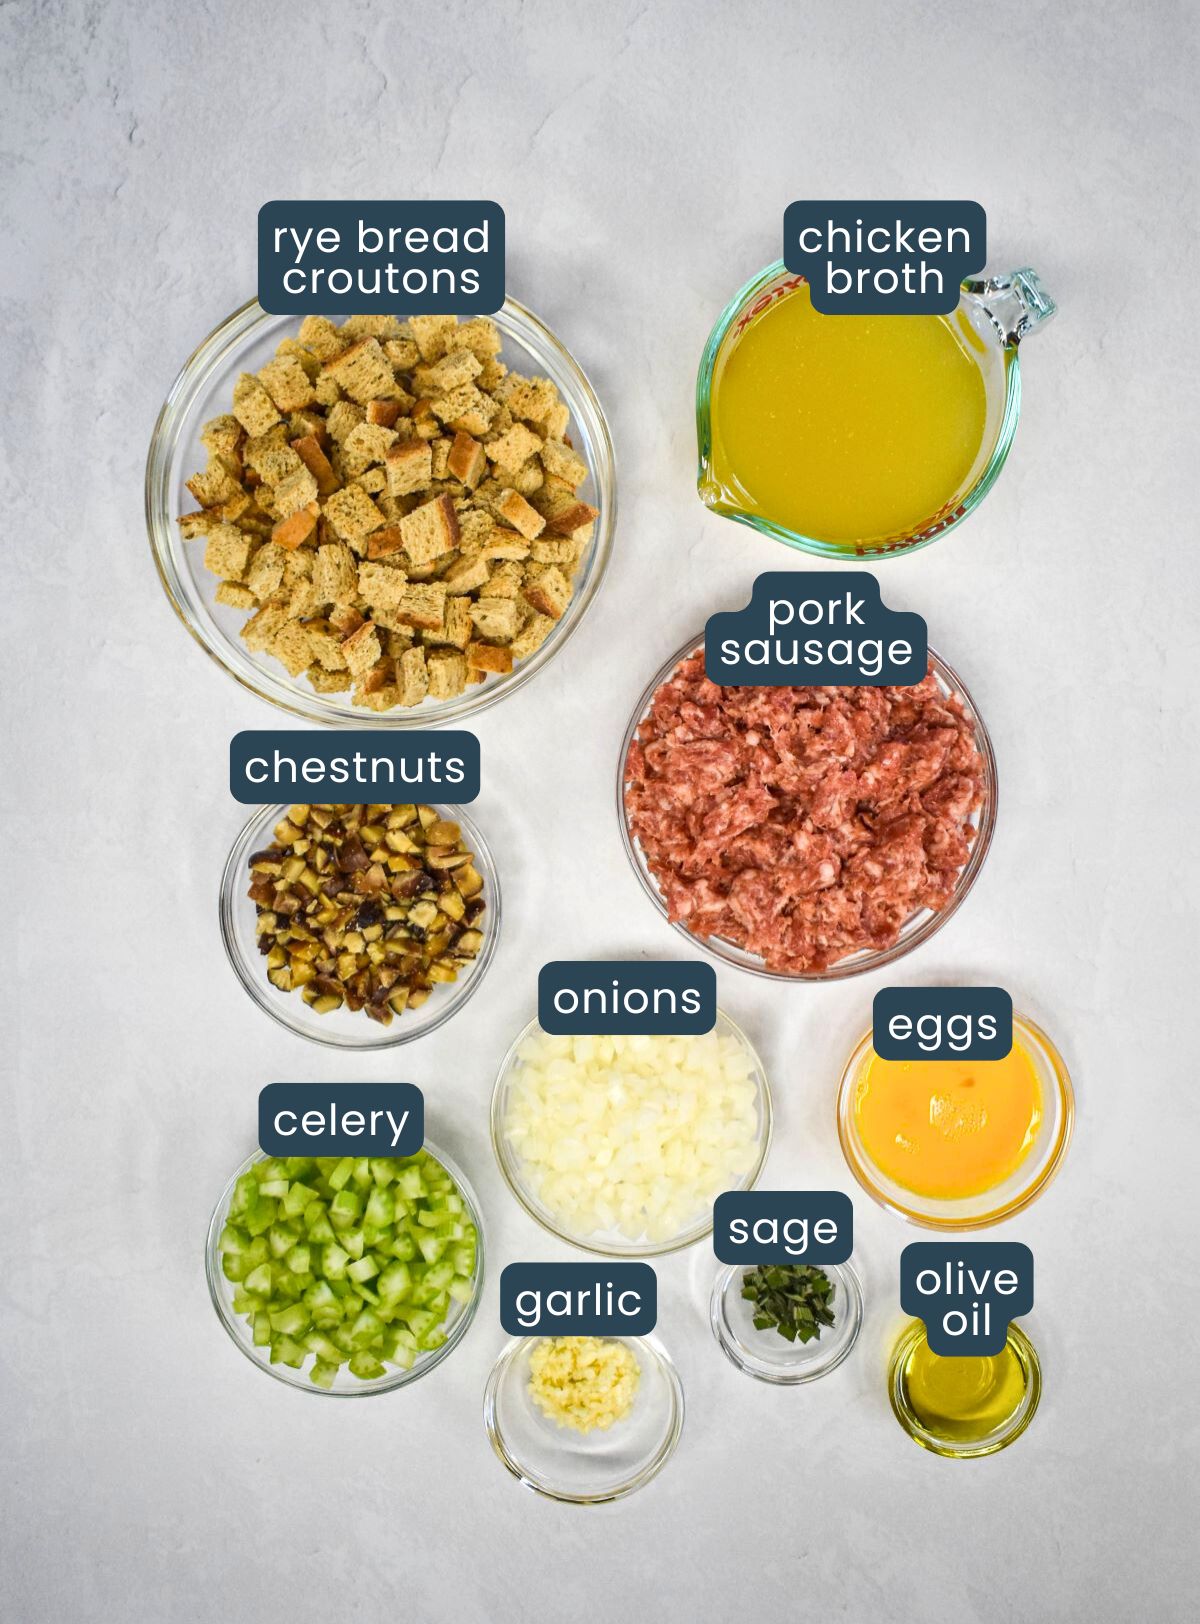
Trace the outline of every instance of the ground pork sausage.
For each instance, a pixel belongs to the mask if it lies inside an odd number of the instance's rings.
[[[627,820],[672,918],[699,937],[718,936],[785,973],[817,972],[856,952],[889,948],[914,912],[946,906],[969,853],[983,790],[983,764],[971,721],[957,696],[944,694],[931,670],[913,687],[722,687],[706,679],[702,649],[696,651],[658,688],[632,742],[624,768]]]

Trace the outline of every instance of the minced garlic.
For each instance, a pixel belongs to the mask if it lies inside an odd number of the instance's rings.
[[[550,1420],[583,1433],[607,1429],[630,1414],[641,1376],[638,1361],[627,1343],[583,1335],[542,1339],[531,1352],[529,1392],[536,1405]]]

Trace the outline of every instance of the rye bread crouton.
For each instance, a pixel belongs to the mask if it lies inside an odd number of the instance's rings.
[[[210,454],[207,466],[203,473],[197,473],[186,481],[186,487],[202,508],[210,509],[235,500],[243,494],[236,466],[222,454]]]
[[[575,489],[584,483],[588,477],[589,472],[586,462],[572,447],[559,440],[547,440],[542,444],[539,454],[545,472]]]
[[[314,537],[317,525],[317,518],[311,507],[307,506],[295,511],[274,525],[271,534],[271,539],[275,545],[289,551],[302,547]]]
[[[489,317],[481,316],[472,318],[458,327],[453,336],[454,347],[470,350],[483,363],[500,354],[502,347],[502,338],[496,323]]]
[[[326,623],[319,621],[312,621],[306,627],[313,658],[323,669],[330,671],[343,671],[348,670],[341,639]]]
[[[387,451],[385,463],[390,494],[396,497],[422,491],[432,479],[432,453],[429,443],[421,439],[400,440]]]
[[[239,628],[239,635],[252,652],[267,652],[272,641],[288,622],[290,617],[285,606],[268,601]]]
[[[556,565],[534,565],[529,567],[521,594],[534,610],[555,620],[560,619],[569,604],[571,596],[571,584]]]
[[[323,363],[333,360],[348,346],[348,342],[341,334],[335,324],[327,318],[319,316],[306,316],[301,323],[297,336],[300,343],[309,350]]]
[[[429,676],[424,648],[414,646],[403,653],[396,664],[397,679],[400,690],[400,704],[409,707],[422,703],[429,690]]]
[[[391,399],[379,399],[368,402],[366,408],[366,420],[368,424],[390,429],[394,428],[404,409],[404,402],[399,397]]]
[[[344,667],[339,670],[330,670],[317,663],[308,668],[306,675],[310,684],[316,693],[331,694],[349,690],[352,684],[352,679],[348,670]]]
[[[524,572],[520,563],[515,561],[504,561],[492,569],[487,584],[486,593],[480,595],[479,600],[498,598],[518,599],[524,580]]]
[[[231,457],[236,456],[245,438],[245,431],[242,426],[232,414],[223,414],[207,421],[201,429],[200,438],[201,443],[208,452],[221,454]]]
[[[547,521],[521,494],[511,489],[505,489],[496,501],[495,510],[502,519],[530,541],[540,535]]]
[[[413,386],[421,395],[433,398],[445,397],[458,388],[473,383],[482,370],[482,363],[470,350],[457,347],[447,352],[436,364],[416,368],[412,375]]]
[[[420,567],[456,549],[459,539],[459,528],[457,516],[453,503],[447,495],[441,495],[419,506],[399,521],[399,527],[403,537],[406,556],[411,564]]]
[[[389,449],[397,439],[396,430],[364,421],[356,425],[343,441],[341,446],[343,472],[347,478],[356,478],[367,471],[372,465],[383,463]]]
[[[283,580],[286,561],[286,552],[268,541],[255,552],[245,576],[245,583],[261,604],[271,599],[280,588]]]
[[[278,631],[269,644],[269,652],[285,666],[291,676],[296,677],[306,670],[312,659],[309,637],[305,628],[296,620],[291,620]]]
[[[486,453],[491,462],[499,468],[513,470],[520,469],[543,448],[543,440],[523,422],[516,422],[503,433],[487,442]]]
[[[356,560],[350,548],[340,542],[318,546],[314,568],[314,585],[320,601],[325,604],[352,605],[357,596],[358,573]]]
[[[515,659],[524,659],[541,647],[556,624],[555,620],[547,615],[535,613],[524,625],[511,644],[511,648]]]
[[[398,623],[410,625],[418,629],[436,631],[443,627],[447,600],[445,589],[440,583],[410,583],[394,611]]]
[[[249,565],[254,547],[253,539],[235,526],[222,524],[210,531],[207,537],[204,556],[204,567],[214,574],[228,580],[242,581]]]
[[[332,494],[324,504],[322,511],[339,536],[353,543],[363,543],[370,534],[384,525],[385,517],[368,494],[355,484]]]
[[[454,595],[475,593],[488,582],[490,572],[488,562],[481,555],[466,557],[459,557],[448,569],[442,579],[448,593]]]
[[[487,454],[482,444],[469,435],[461,431],[456,432],[447,457],[447,470],[450,476],[470,488],[476,486],[482,478],[487,468]]]
[[[351,400],[364,404],[373,399],[390,397],[396,390],[394,374],[377,338],[371,336],[360,340],[341,352],[335,359],[325,364],[324,375],[332,378]]]
[[[398,521],[372,533],[367,542],[367,558],[373,561],[389,557],[403,548],[404,542],[403,534]]]
[[[407,587],[407,577],[404,570],[387,563],[362,562],[358,567],[358,594],[361,600],[372,608],[399,609]]]
[[[385,353],[396,374],[408,374],[420,363],[421,357],[419,348],[414,338],[410,336],[401,337],[384,341]]]
[[[367,621],[342,642],[342,653],[348,668],[356,681],[361,680],[383,655],[375,625]]]
[[[259,379],[250,373],[242,373],[235,384],[232,399],[232,412],[249,436],[261,436],[282,418],[267,390]]]
[[[259,369],[257,376],[277,410],[285,416],[305,408],[313,402],[313,384],[305,369],[295,357],[278,354],[275,359]]]
[[[366,421],[365,409],[349,400],[340,400],[329,409],[326,419],[326,426],[330,437],[335,444],[340,446],[358,425]]]
[[[317,501],[318,491],[316,479],[302,463],[274,488],[274,506],[280,518],[286,518],[300,509],[306,508]]]
[[[315,436],[307,435],[291,440],[291,447],[316,480],[319,499],[324,500],[338,488],[339,481],[325,452]]]
[[[480,638],[499,643],[508,643],[514,638],[518,629],[518,611],[515,597],[481,597],[470,604],[471,619],[476,632]]]
[[[314,399],[319,406],[330,408],[344,399],[343,393],[335,380],[322,373],[314,384]]]
[[[494,400],[473,384],[467,384],[431,401],[432,412],[437,419],[455,431],[468,433],[476,437],[484,436],[494,424],[498,409]]]
[[[530,555],[534,562],[572,566],[579,555],[579,544],[567,537],[553,535],[545,531],[542,536],[533,541],[530,546]]]
[[[487,673],[506,673],[512,670],[513,658],[511,648],[486,642],[472,641],[466,647],[466,663],[468,668],[475,671]]]
[[[246,586],[234,581],[226,580],[219,583],[215,596],[215,601],[222,605],[243,610],[253,610],[258,602],[253,592]]]
[[[423,630],[421,634],[423,642],[433,646],[449,646],[460,650],[465,649],[473,634],[470,600],[463,596],[446,597],[443,623],[440,627]]]
[[[429,651],[426,656],[428,679],[428,695],[434,699],[448,699],[456,697],[465,690],[467,678],[466,656],[454,649],[440,648]]]
[[[382,315],[367,313],[357,313],[349,316],[341,325],[339,331],[347,341],[356,341],[366,337],[373,337],[382,341],[397,337],[404,331],[404,323],[394,315]]]
[[[409,317],[408,326],[412,337],[415,341],[422,361],[429,365],[441,359],[450,346],[451,338],[458,326],[457,318],[453,314]]]

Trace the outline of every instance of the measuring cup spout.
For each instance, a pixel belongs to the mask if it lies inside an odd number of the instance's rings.
[[[1015,348],[1032,332],[1049,320],[1057,312],[1057,305],[1045,290],[1037,273],[1028,266],[1006,274],[990,278],[964,281],[963,290],[976,297],[992,323],[1002,343]]]

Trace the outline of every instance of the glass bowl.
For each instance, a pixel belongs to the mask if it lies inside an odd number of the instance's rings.
[[[286,815],[289,803],[258,807],[233,844],[222,873],[219,901],[220,928],[228,959],[242,985],[257,1006],[282,1025],[310,1040],[337,1048],[367,1050],[394,1047],[429,1034],[456,1013],[476,991],[494,958],[501,922],[500,884],[490,849],[477,827],[460,806],[436,806],[438,814],[459,824],[484,883],[483,945],[474,961],[455,982],[440,984],[417,1010],[394,1016],[389,1026],[381,1026],[361,1011],[351,1011],[344,1005],[326,1015],[316,1014],[298,993],[281,991],[267,980],[264,957],[258,951],[256,929],[257,907],[247,894],[249,857],[272,842],[274,826]]]
[[[529,1395],[529,1363],[533,1347],[541,1338],[515,1338],[503,1349],[488,1378],[484,1399],[484,1423],[494,1451],[506,1468],[525,1486],[553,1500],[591,1506],[620,1499],[645,1486],[669,1460],[680,1438],[684,1417],[683,1389],[675,1367],[656,1337],[608,1338],[630,1345],[638,1360],[641,1377],[631,1413],[607,1430],[583,1434],[558,1425],[542,1414]]]
[[[856,1045],[843,1070],[837,1098],[837,1126],[842,1149],[851,1170],[863,1189],[879,1204],[920,1226],[943,1230],[963,1230],[986,1227],[1008,1218],[1030,1205],[1050,1183],[1061,1165],[1071,1138],[1075,1111],[1073,1085],[1064,1061],[1047,1034],[1026,1016],[1013,1014],[1014,1041],[1019,1039],[1031,1058],[1041,1086],[1043,1113],[1037,1139],[1008,1180],[979,1195],[954,1199],[924,1197],[891,1180],[871,1162],[858,1132],[853,1101],[859,1073],[872,1051],[872,1031],[868,1031]]]
[[[218,1316],[233,1343],[259,1370],[292,1387],[317,1395],[350,1398],[369,1396],[399,1388],[419,1379],[447,1358],[462,1340],[476,1315],[484,1277],[484,1233],[478,1199],[462,1171],[447,1154],[426,1139],[423,1148],[452,1176],[477,1232],[477,1257],[471,1297],[466,1304],[453,1303],[444,1327],[447,1341],[432,1351],[418,1356],[411,1368],[389,1367],[383,1376],[364,1380],[352,1375],[346,1366],[340,1366],[331,1388],[323,1388],[310,1381],[305,1369],[270,1362],[268,1349],[254,1345],[251,1326],[233,1308],[234,1285],[226,1279],[221,1266],[220,1237],[238,1179],[257,1162],[266,1159],[259,1151],[247,1158],[234,1172],[221,1194],[210,1222],[206,1244],[205,1269],[210,1296]]]
[[[571,412],[571,435],[592,472],[580,495],[599,510],[593,539],[579,567],[571,603],[542,646],[506,675],[494,675],[455,698],[381,712],[351,706],[348,694],[319,694],[268,655],[250,652],[238,634],[246,613],[216,604],[217,578],[203,567],[203,544],[183,541],[177,520],[196,506],[184,483],[206,460],[198,436],[205,420],[228,411],[237,374],[258,369],[273,357],[277,341],[297,330],[298,317],[269,315],[253,300],[224,320],[185,363],[168,394],[152,434],[145,480],[145,509],[152,552],[167,596],[189,632],[213,659],[247,689],[281,709],[309,721],[362,728],[406,728],[462,721],[524,685],[564,647],[600,586],[611,550],[616,510],[614,455],[606,418],[588,378],[554,334],[532,313],[511,298],[493,317],[505,340],[501,359],[513,369],[550,378]]]
[[[1014,1323],[1010,1323],[1007,1344],[1016,1357],[1024,1377],[1024,1391],[1016,1409],[990,1433],[970,1441],[946,1435],[927,1426],[911,1403],[907,1386],[909,1356],[926,1339],[926,1327],[916,1319],[902,1332],[893,1350],[888,1373],[888,1392],[893,1412],[903,1429],[920,1446],[946,1458],[969,1459],[991,1455],[1011,1444],[1026,1430],[1038,1408],[1042,1389],[1041,1365],[1036,1350],[1024,1332]]]
[[[957,695],[973,726],[983,765],[983,802],[973,816],[976,832],[967,861],[960,871],[953,896],[942,910],[921,909],[906,921],[896,942],[882,950],[863,949],[819,971],[791,973],[768,969],[761,958],[724,939],[694,935],[682,922],[668,921],[685,940],[731,966],[780,982],[827,982],[873,971],[890,965],[928,940],[950,920],[968,895],[987,857],[994,831],[998,800],[998,772],[990,736],[967,689],[952,667],[930,648],[929,659],[942,690]],[[616,785],[618,820],[627,856],[645,892],[663,918],[668,918],[667,907],[638,840],[631,833],[625,807],[626,765],[630,747],[658,689],[682,661],[703,647],[703,632],[683,645],[654,675],[637,702],[622,743]]]
[[[723,1267],[715,1279],[710,1300],[710,1326],[723,1353],[737,1369],[749,1376],[776,1385],[798,1385],[818,1379],[836,1369],[850,1355],[861,1330],[864,1306],[862,1284],[850,1263],[820,1266],[834,1284],[833,1302],[834,1324],[822,1330],[821,1336],[806,1343],[790,1342],[773,1329],[761,1330],[753,1325],[753,1305],[741,1296],[742,1280],[749,1266],[743,1263]]]
[[[713,1216],[711,1203],[692,1225],[666,1240],[633,1239],[614,1229],[579,1234],[570,1231],[546,1206],[533,1189],[520,1156],[510,1142],[505,1123],[511,1088],[516,1074],[519,1051],[525,1040],[540,1029],[536,1018],[525,1026],[510,1046],[500,1066],[493,1092],[490,1113],[492,1143],[498,1164],[509,1189],[530,1217],[552,1235],[587,1252],[616,1257],[653,1257],[684,1249],[712,1232]],[[745,1033],[719,1009],[714,1031],[733,1037],[744,1051],[751,1066],[756,1089],[757,1130],[755,1163],[740,1181],[725,1187],[742,1191],[753,1188],[761,1174],[769,1148],[772,1130],[772,1107],[769,1085],[763,1065]]]

